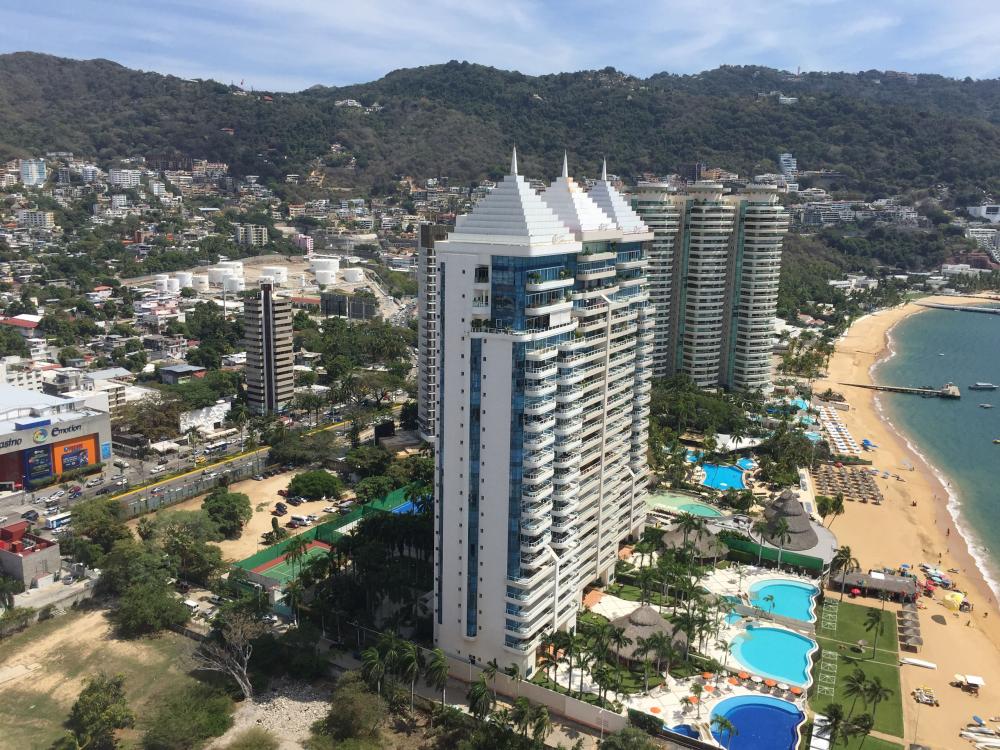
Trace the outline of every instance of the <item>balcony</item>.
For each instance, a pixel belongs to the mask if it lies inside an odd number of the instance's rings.
[[[555,442],[555,436],[551,433],[529,433],[524,436],[523,443],[524,449],[534,451],[541,450],[550,446]]]
[[[526,486],[540,484],[552,478],[555,470],[550,466],[544,466],[524,473],[522,479],[522,484]]]
[[[553,508],[553,502],[549,499],[545,499],[540,501],[532,503],[522,503],[521,508],[521,518],[525,520],[543,519],[549,517]]]
[[[524,420],[524,430],[526,434],[536,434],[550,429],[556,426],[556,420],[554,414],[546,417],[536,417]]]
[[[536,380],[549,378],[555,376],[559,370],[555,361],[548,361],[543,364],[530,366],[525,368],[525,374],[527,378]]]
[[[539,536],[531,537],[521,537],[520,543],[520,547],[522,554],[521,562],[522,566],[535,564],[536,560],[533,555],[540,557],[545,557],[541,549],[551,541],[551,534],[547,531]]]
[[[524,414],[530,416],[538,416],[552,413],[555,409],[556,405],[556,401],[554,397],[548,396],[524,404]]]
[[[551,495],[553,491],[553,486],[551,482],[530,485],[530,488],[522,490],[522,499],[524,503],[529,503],[543,500]]]
[[[553,449],[544,449],[529,452],[524,455],[522,459],[522,465],[527,469],[538,468],[551,463],[555,455]]]

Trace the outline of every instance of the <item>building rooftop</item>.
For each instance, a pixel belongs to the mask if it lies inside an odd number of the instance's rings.
[[[616,224],[588,195],[568,174],[568,157],[564,153],[564,158],[562,175],[553,182],[541,195],[542,199],[568,228],[579,235],[588,234],[582,239],[612,239],[620,237],[621,233]]]
[[[472,212],[457,218],[455,231],[449,236],[449,240],[515,245],[540,246],[576,242],[570,230],[532,188],[524,177],[517,174],[516,149],[512,155],[511,172],[486,196],[475,206]]]
[[[602,165],[602,172],[601,179],[596,182],[588,194],[595,204],[607,215],[611,218],[621,231],[627,235],[649,235],[648,239],[652,238],[651,232],[642,220],[630,206],[628,202],[610,182],[607,177],[606,159]]]

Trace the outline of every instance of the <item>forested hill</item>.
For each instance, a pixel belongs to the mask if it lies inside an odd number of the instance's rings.
[[[610,170],[626,175],[674,171],[681,163],[699,160],[746,174],[774,170],[778,152],[792,150],[803,169],[833,168],[848,174],[847,186],[872,196],[943,183],[963,192],[1000,190],[1000,81],[960,81],[937,76],[907,77],[890,73],[796,75],[760,67],[725,67],[691,76],[660,74],[642,80],[610,69],[534,77],[460,62],[392,72],[376,82],[336,88],[317,86],[298,93],[237,96],[231,86],[134,71],[105,60],[77,61],[30,53],[0,55],[0,158],[59,149],[106,159],[135,154],[168,153],[230,162],[236,172],[275,176],[305,169],[311,160],[326,156],[330,143],[341,142],[357,159],[357,170],[349,171],[329,160],[337,184],[377,185],[402,174],[470,180],[501,172],[516,141],[525,174],[553,176],[565,147],[577,172],[595,174],[602,154],[608,157]],[[334,104],[345,97],[384,107],[375,113]],[[790,107],[756,94],[773,90],[800,98]]]

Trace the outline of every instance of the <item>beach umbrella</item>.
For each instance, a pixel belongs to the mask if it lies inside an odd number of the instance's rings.
[[[860,589],[858,588],[852,588],[850,592],[851,594],[856,596],[861,594],[862,593]]]
[[[764,678],[760,677],[761,676],[753,675],[751,679],[753,682],[758,684],[764,681]]]
[[[961,592],[953,591],[945,594],[943,598],[943,604],[948,608],[957,611],[965,600],[965,596]]]
[[[803,689],[797,686],[794,686],[790,688],[790,692],[794,695],[800,695],[803,693]]]
[[[907,570],[911,568],[911,564],[905,563],[900,565],[900,569]]]
[[[696,704],[700,701],[699,697],[694,695],[689,695],[691,696],[687,696],[686,700],[690,703],[692,704]]]
[[[707,681],[713,679],[715,675],[711,672],[710,671],[706,671],[701,674],[703,679]]]
[[[730,685],[737,686],[739,685],[741,681],[736,677],[729,677],[727,681]]]
[[[738,673],[738,678],[741,680],[745,680],[750,678],[750,677],[749,673],[745,671],[742,671]]]
[[[650,713],[657,714],[661,712],[661,708],[658,706],[653,706],[649,708]]]
[[[768,678],[764,680],[764,684],[769,687],[774,687],[777,685],[777,681],[773,679],[769,678]]]
[[[973,722],[980,726],[985,726],[985,722],[982,718],[977,715],[973,715],[972,718]]]

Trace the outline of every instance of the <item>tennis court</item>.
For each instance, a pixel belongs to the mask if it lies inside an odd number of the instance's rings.
[[[326,555],[331,548],[329,544],[313,539],[305,550],[300,560],[289,562],[286,555],[282,554],[252,569],[252,572],[265,576],[278,582],[283,585],[295,579],[301,571],[312,559]]]

